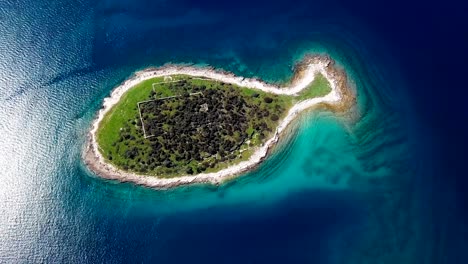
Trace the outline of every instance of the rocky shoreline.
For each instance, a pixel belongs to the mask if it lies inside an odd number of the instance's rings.
[[[330,56],[316,55],[305,56],[303,61],[296,65],[290,87],[281,87],[267,83],[255,78],[245,78],[236,76],[232,73],[215,69],[211,67],[199,68],[192,66],[168,65],[157,68],[150,68],[137,72],[129,79],[114,89],[109,97],[104,99],[103,107],[99,111],[88,134],[86,144],[83,153],[83,160],[87,167],[95,174],[103,178],[123,182],[130,182],[152,188],[165,189],[187,184],[204,183],[219,184],[224,181],[239,175],[258,166],[268,155],[272,148],[278,141],[283,131],[302,111],[315,107],[325,107],[334,111],[341,112],[345,111],[353,105],[355,96],[349,87],[346,74],[343,69],[338,69]],[[142,175],[121,170],[106,161],[100,152],[96,139],[96,133],[100,122],[108,111],[118,102],[124,93],[139,83],[152,78],[180,74],[208,78],[245,87],[261,90],[272,93],[293,95],[298,93],[314,80],[316,73],[321,73],[330,83],[332,91],[325,96],[300,101],[289,110],[287,115],[279,124],[273,137],[268,140],[261,146],[257,148],[249,159],[216,172],[168,178],[160,178],[156,176]]]

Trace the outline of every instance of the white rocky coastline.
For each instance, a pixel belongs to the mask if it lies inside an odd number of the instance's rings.
[[[257,79],[238,77],[231,73],[217,70],[212,68],[199,68],[191,66],[185,66],[171,65],[143,70],[135,73],[135,75],[113,90],[110,97],[104,99],[103,107],[99,112],[92,125],[83,155],[84,162],[91,171],[103,178],[138,184],[153,188],[164,189],[182,185],[198,183],[206,183],[219,184],[225,180],[236,176],[258,165],[267,155],[270,149],[278,140],[280,135],[291,122],[304,110],[315,106],[322,105],[339,108],[343,106],[349,94],[345,73],[337,69],[332,60],[327,56],[308,56],[298,67],[290,87],[280,87],[266,83]],[[273,137],[268,140],[261,146],[257,148],[249,159],[216,172],[170,178],[160,178],[153,176],[142,175],[121,170],[106,161],[100,152],[96,139],[96,134],[99,124],[109,110],[118,102],[124,93],[139,83],[152,78],[180,74],[206,78],[272,93],[292,95],[296,94],[308,86],[314,79],[317,73],[321,73],[331,83],[331,92],[325,96],[310,99],[299,102],[292,107],[285,118],[281,120]]]

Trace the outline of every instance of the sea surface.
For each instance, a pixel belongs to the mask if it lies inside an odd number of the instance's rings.
[[[446,9],[428,5],[422,12],[416,4],[394,2],[385,5],[371,1],[228,1],[177,1],[3,0],[0,4],[0,263],[375,263],[467,263],[467,217],[463,210],[466,181],[459,176],[467,173],[463,166],[455,167],[449,162],[464,161],[463,140],[455,139],[466,134],[444,118],[449,112],[448,96],[437,92],[454,86],[443,87],[430,78],[445,72],[436,70],[444,57],[433,53],[436,49],[447,51],[445,33],[456,32],[450,19],[431,15]],[[221,186],[199,185],[162,191],[99,179],[88,171],[81,160],[84,143],[93,118],[112,89],[138,70],[171,62],[214,66],[247,77],[258,77],[271,82],[286,82],[291,78],[294,65],[309,52],[329,54],[346,71],[357,94],[357,105],[347,113],[338,115],[325,111],[305,113],[291,128],[288,137],[282,139],[272,156],[257,169]],[[452,118],[459,113],[466,120],[460,98],[454,98]],[[440,102],[440,110],[436,112],[434,102]],[[435,24],[437,18],[448,25]],[[452,12],[452,19],[463,12]]]

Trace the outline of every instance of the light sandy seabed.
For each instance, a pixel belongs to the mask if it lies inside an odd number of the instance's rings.
[[[278,140],[280,135],[291,122],[304,110],[321,105],[325,105],[332,109],[341,111],[347,109],[354,98],[348,86],[345,72],[336,68],[334,61],[327,56],[319,55],[307,56],[296,68],[295,74],[289,87],[281,87],[266,83],[258,79],[238,77],[231,73],[210,68],[200,68],[189,66],[170,65],[157,68],[152,68],[137,72],[129,79],[114,89],[109,97],[104,99],[103,107],[99,112],[92,125],[83,155],[84,162],[91,171],[103,178],[138,184],[153,188],[163,189],[187,184],[200,183],[207,183],[218,184],[228,179],[239,175],[253,168],[265,159],[270,149]],[[317,73],[321,73],[331,84],[331,92],[325,96],[313,98],[301,101],[291,107],[285,118],[281,120],[273,137],[257,148],[249,159],[216,172],[182,176],[170,178],[160,178],[156,176],[141,175],[119,169],[106,161],[100,152],[96,138],[97,129],[102,119],[120,99],[124,93],[139,83],[152,78],[180,74],[199,77],[203,77],[223,82],[276,94],[295,95],[307,87],[314,79]]]

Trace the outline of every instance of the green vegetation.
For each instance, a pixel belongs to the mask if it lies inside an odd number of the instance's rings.
[[[323,76],[319,76],[305,91],[296,97],[271,94],[260,91],[214,81],[179,75],[172,77],[172,82],[164,82],[164,78],[156,78],[145,81],[126,92],[118,103],[109,111],[101,122],[97,132],[97,140],[101,152],[107,160],[123,170],[132,171],[144,174],[171,177],[183,174],[193,174],[216,171],[249,158],[253,152],[253,148],[260,145],[273,134],[279,121],[286,115],[287,111],[296,101],[327,94],[330,89],[328,82]]]
[[[299,95],[298,97],[300,100],[309,99],[307,98],[321,97],[326,95],[331,92],[331,87],[329,81],[321,74],[317,74],[317,75],[313,82],[306,87]]]

